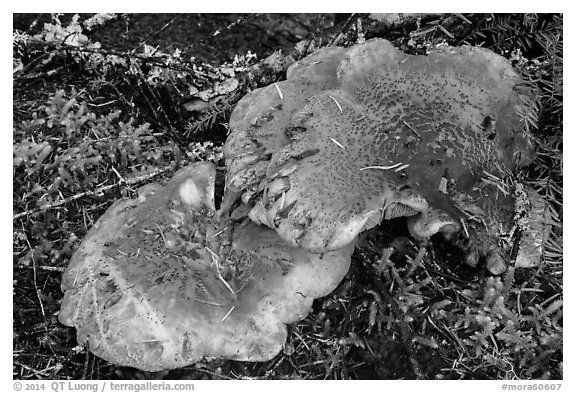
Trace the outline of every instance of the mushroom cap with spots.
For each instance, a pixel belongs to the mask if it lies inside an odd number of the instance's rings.
[[[229,172],[226,186],[234,185],[228,199],[239,198],[253,206],[249,217],[274,229],[290,244],[316,252],[334,250],[351,241],[361,232],[388,218],[411,215],[411,231],[418,236],[427,237],[440,231],[451,232],[461,229],[461,220],[470,218],[453,199],[470,200],[482,207],[483,219],[509,222],[513,214],[513,202],[495,179],[504,181],[517,166],[529,163],[534,154],[521,117],[529,110],[532,93],[507,60],[487,49],[467,46],[455,48],[447,47],[425,56],[404,54],[384,39],[372,39],[323,60],[322,52],[315,54],[315,61],[296,69],[282,85],[285,92],[309,78],[308,68],[326,62],[324,80],[315,73],[314,80],[329,81],[319,84],[311,82],[304,98],[287,94],[281,99],[273,94],[274,85],[253,93],[234,110],[232,119],[250,118],[245,124],[231,122],[231,132],[225,151]],[[243,151],[251,151],[245,162],[234,147],[241,140]],[[238,173],[250,173],[245,184],[237,177]],[[262,148],[268,139],[276,141],[272,149]],[[491,182],[487,187],[481,180],[487,177]]]
[[[91,352],[115,364],[153,371],[182,367],[208,357],[255,361],[271,360],[282,348],[287,337],[286,325],[304,318],[309,313],[314,299],[329,294],[347,273],[354,244],[350,244],[340,250],[320,255],[286,245],[273,230],[256,224],[247,219],[243,223],[218,222],[214,214],[214,165],[207,163],[198,163],[182,169],[163,187],[157,185],[144,187],[139,198],[115,202],[92,228],[74,255],[63,277],[62,288],[65,293],[59,316],[63,324],[76,327],[79,344],[88,343]]]
[[[227,161],[226,191],[221,211],[230,210],[240,191],[242,198],[246,203],[257,192],[260,181],[265,176],[270,156],[291,142],[292,133],[299,133],[286,127],[295,112],[301,108],[309,97],[327,89],[336,87],[337,83],[336,73],[338,65],[346,50],[342,47],[329,47],[320,50],[291,65],[287,71],[287,80],[275,83],[248,93],[237,105],[231,116],[230,129],[234,131],[228,136],[223,151]]]

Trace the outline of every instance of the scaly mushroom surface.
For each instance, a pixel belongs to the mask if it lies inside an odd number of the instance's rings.
[[[301,320],[309,313],[314,299],[329,294],[347,273],[354,244],[350,244],[340,250],[320,255],[286,245],[274,231],[247,220],[241,223],[216,219],[214,213],[214,165],[207,163],[198,163],[182,169],[165,186],[151,185],[144,187],[139,198],[117,201],[94,225],[74,255],[62,281],[62,288],[65,293],[58,319],[64,324],[76,327],[79,344],[88,343],[91,352],[115,364],[153,371],[183,367],[206,357],[259,361],[271,359],[280,351],[286,340],[286,324]]]
[[[490,270],[497,274],[504,268],[499,235],[511,227],[514,210],[513,188],[508,180],[515,169],[530,162],[533,154],[521,117],[528,110],[531,93],[506,59],[484,48],[472,47],[445,48],[428,55],[412,56],[399,51],[387,40],[373,39],[340,52],[320,52],[294,66],[286,81],[257,90],[239,104],[232,116],[230,137],[226,143],[228,205],[239,199],[253,207],[250,213],[252,220],[275,229],[288,244],[317,252],[335,250],[348,243],[361,232],[388,218],[408,215],[411,232],[417,237],[428,237],[440,231],[451,235],[460,229],[469,239],[468,263],[474,265],[484,257]],[[296,86],[307,86],[304,92]],[[282,96],[275,89],[281,86]]]
[[[226,190],[221,211],[232,209],[232,205],[240,196],[247,203],[257,193],[260,181],[265,177],[271,154],[275,153],[291,142],[293,133],[298,134],[298,130],[287,129],[293,115],[306,103],[307,99],[321,91],[336,87],[337,83],[336,73],[337,67],[345,52],[345,48],[337,47],[322,49],[293,64],[287,71],[287,80],[279,82],[251,92],[242,98],[231,115],[230,126],[231,132],[226,141],[224,148],[224,154],[227,158]]]

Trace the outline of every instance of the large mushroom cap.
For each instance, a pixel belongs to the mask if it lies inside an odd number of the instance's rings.
[[[307,98],[303,104],[300,98],[284,95],[284,106],[296,101],[299,108],[288,113],[276,110],[274,118],[279,119],[272,129],[262,122],[261,136],[268,132],[282,137],[284,146],[258,159],[258,171],[249,183],[250,192],[243,194],[243,200],[254,205],[249,217],[274,229],[288,242],[316,252],[336,249],[349,242],[361,231],[375,225],[383,218],[418,216],[413,226],[417,235],[428,236],[441,230],[456,230],[463,210],[451,199],[454,193],[467,195],[484,207],[488,216],[509,217],[514,204],[492,189],[475,190],[482,176],[491,175],[500,179],[519,162],[526,162],[532,154],[518,113],[526,110],[524,104],[528,97],[520,86],[523,82],[505,59],[486,49],[472,47],[448,48],[426,56],[412,56],[399,52],[389,41],[374,39],[348,49],[338,62],[336,84]],[[493,207],[487,200],[500,197],[505,204],[504,214],[499,203]],[[245,107],[238,105],[233,116],[241,117]],[[227,156],[231,166],[240,163],[235,156]],[[241,163],[244,173],[255,167],[248,163]],[[231,138],[238,132],[231,122]],[[293,82],[289,80],[283,83],[287,91]],[[253,146],[258,143],[246,138],[245,143]],[[256,177],[259,182],[256,194],[254,185]],[[242,190],[240,182],[235,182],[236,188]]]
[[[200,163],[181,169],[165,187],[147,186],[138,199],[118,201],[98,220],[74,255],[62,281],[64,296],[59,317],[61,323],[76,327],[79,344],[88,342],[91,352],[113,363],[151,371],[181,367],[207,357],[259,361],[268,360],[280,351],[286,339],[286,324],[304,318],[309,312],[314,299],[329,294],[344,277],[349,267],[353,243],[341,250],[319,255],[285,245],[274,231],[248,221],[234,227],[231,222],[221,223],[212,218],[214,211],[213,193],[215,169],[210,163]]]
[[[234,202],[238,192],[242,191],[244,201],[247,202],[258,190],[259,183],[265,175],[271,155],[290,143],[292,131],[286,128],[295,112],[301,108],[309,97],[327,89],[336,87],[337,80],[336,73],[338,65],[345,52],[345,48],[333,47],[323,49],[291,65],[287,72],[287,80],[250,92],[240,101],[231,115],[230,127],[233,131],[227,139],[223,150],[227,161],[226,192],[222,210],[228,210]]]

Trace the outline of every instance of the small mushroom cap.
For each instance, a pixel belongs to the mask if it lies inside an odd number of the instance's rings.
[[[526,161],[532,153],[519,113],[526,110],[528,91],[522,88],[523,82],[506,60],[486,49],[469,47],[448,48],[426,56],[412,56],[399,52],[389,41],[374,39],[347,49],[338,66],[336,86],[308,97],[299,109],[289,114],[290,121],[275,124],[274,131],[263,124],[262,136],[268,131],[288,135],[289,143],[269,156],[260,156],[257,174],[250,181],[250,192],[243,194],[243,202],[254,204],[250,218],[275,229],[290,244],[318,252],[337,249],[355,238],[359,233],[386,218],[417,215],[428,221],[414,227],[427,228],[420,236],[428,235],[429,229],[444,230],[458,228],[462,212],[451,199],[452,192],[457,191],[483,198],[472,191],[486,172],[500,178],[519,163]],[[452,220],[441,214],[423,214],[429,207],[446,213]],[[240,180],[235,187],[241,194],[243,185]],[[259,178],[259,185],[255,193],[254,183]],[[231,123],[232,137],[237,131]],[[429,221],[435,216],[444,221]],[[243,112],[243,106],[234,110]]]
[[[187,366],[207,356],[240,360],[261,361],[271,359],[280,351],[286,339],[286,324],[302,319],[307,315],[315,298],[326,295],[336,287],[348,271],[353,244],[348,245],[341,250],[319,255],[286,245],[272,229],[258,226],[248,220],[235,228],[231,221],[220,223],[214,217],[214,165],[207,163],[198,163],[182,169],[164,187],[146,186],[137,198],[115,202],[92,228],[73,257],[62,279],[63,298],[59,319],[63,324],[76,327],[78,343],[87,343],[94,354],[116,364],[151,371]]]

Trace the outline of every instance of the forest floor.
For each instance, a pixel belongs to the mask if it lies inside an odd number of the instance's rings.
[[[14,379],[528,379],[562,379],[563,340],[562,323],[563,274],[562,221],[555,222],[541,263],[534,268],[510,269],[502,278],[462,265],[458,251],[436,241],[424,246],[412,240],[400,219],[382,225],[366,233],[356,251],[349,274],[332,294],[315,302],[311,315],[289,327],[289,336],[284,351],[268,362],[257,363],[209,359],[177,370],[150,373],[110,364],[77,345],[74,329],[59,324],[57,316],[62,298],[60,276],[86,232],[115,200],[133,194],[142,183],[118,184],[118,174],[127,179],[160,171],[153,181],[171,176],[178,162],[197,159],[213,159],[222,173],[221,147],[225,139],[230,111],[239,97],[196,111],[182,109],[191,102],[190,97],[210,84],[226,66],[244,70],[279,50],[290,51],[301,41],[343,33],[346,45],[361,35],[384,37],[403,50],[419,54],[435,43],[483,45],[506,57],[541,89],[542,100],[534,133],[538,156],[523,176],[546,200],[557,217],[562,217],[562,17],[557,15],[435,15],[395,25],[380,25],[364,15],[280,14],[231,15],[227,14],[126,14],[85,33],[90,43],[99,42],[101,46],[82,51],[54,44],[58,35],[43,35],[42,43],[27,37],[40,37],[45,25],[60,26],[52,31],[76,24],[72,15],[62,15],[57,21],[47,14],[14,14],[14,122],[13,257],[14,271],[13,372]],[[191,78],[154,69],[156,51],[168,58],[177,51],[188,69],[198,73]],[[129,75],[130,60],[137,64],[139,75]],[[128,145],[139,138],[143,146]],[[91,193],[99,187],[105,187],[101,193]],[[248,88],[261,87],[257,80]],[[92,15],[79,15],[82,22]],[[102,133],[95,137],[89,129]]]

